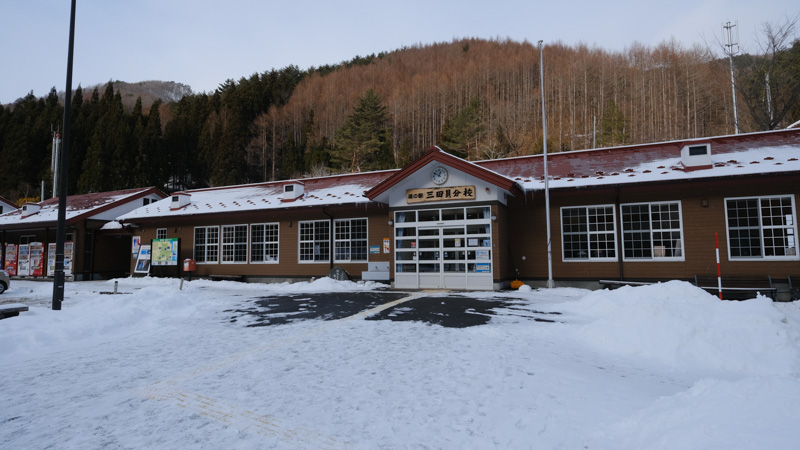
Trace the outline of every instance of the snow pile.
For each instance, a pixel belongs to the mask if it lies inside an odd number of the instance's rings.
[[[0,359],[4,360],[22,357],[46,351],[56,351],[123,338],[180,320],[187,319],[198,312],[191,289],[180,290],[174,279],[170,284],[158,283],[140,288],[132,292],[125,292],[124,288],[119,290],[120,294],[112,296],[113,284],[106,284],[108,295],[98,292],[77,294],[69,291],[69,282],[61,312],[42,307],[30,307],[30,311],[12,320],[5,320],[0,324],[3,338],[0,342]],[[52,286],[45,283],[38,283],[31,293],[52,293]]]
[[[756,375],[795,375],[799,373],[800,340],[797,331],[788,325],[787,318],[770,299],[763,297],[741,302],[723,301],[686,282],[672,281],[643,287],[625,287],[611,291],[594,291],[578,301],[562,305],[560,311],[578,316],[584,323],[575,330],[576,336],[594,348],[621,357],[637,357],[665,364],[676,370],[723,372]]]
[[[737,381],[727,381],[712,379],[701,380],[687,391],[659,399],[655,403],[604,431],[597,434],[599,448],[668,450],[677,449],[689,450],[774,449],[795,449],[800,441],[800,431],[797,426],[800,416],[800,383],[797,378],[779,377],[750,377]]]

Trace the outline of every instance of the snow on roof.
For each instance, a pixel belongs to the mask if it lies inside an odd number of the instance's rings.
[[[396,170],[341,175],[299,180],[290,180],[224,187],[190,190],[181,192],[190,195],[190,203],[180,208],[171,208],[172,203],[170,198],[155,202],[137,209],[121,216],[117,219],[126,222],[134,222],[138,219],[158,217],[171,217],[232,212],[254,211],[347,204],[372,203],[362,194],[393,174]],[[297,199],[287,200],[284,196],[283,185],[301,183],[305,186],[304,194]]]
[[[84,217],[89,217],[125,202],[140,197],[148,191],[155,191],[152,187],[76,195],[67,197],[66,222]],[[58,218],[58,204],[59,200],[57,197],[35,204],[40,206],[39,211],[24,218],[20,209],[0,215],[0,227],[16,227],[31,225],[41,225],[47,223],[56,223]]]
[[[559,189],[625,184],[788,172],[800,172],[800,129],[786,130],[600,149],[556,153],[548,155],[548,169],[550,177],[550,188]],[[392,170],[314,178],[192,190],[181,192],[192,197],[187,205],[175,209],[169,198],[142,207],[119,217],[121,221],[134,222],[141,219],[247,211],[271,210],[344,204],[372,203],[364,194],[401,171]],[[530,156],[474,162],[460,161],[494,173],[515,183],[526,191],[544,190],[543,155]],[[688,170],[681,164],[681,149],[684,145],[710,144],[713,167],[705,169]],[[295,199],[288,199],[284,196],[283,185],[301,182],[304,186],[303,195]],[[421,159],[433,157],[429,151]]]
[[[800,171],[800,129],[740,135],[592,150],[565,152],[548,155],[549,188],[554,189],[565,189],[582,187],[709,178]],[[530,156],[477,162],[477,164],[513,179],[527,191],[544,190],[543,155]],[[687,170],[681,163],[681,150],[682,146],[707,142],[710,146],[713,167],[701,170]]]

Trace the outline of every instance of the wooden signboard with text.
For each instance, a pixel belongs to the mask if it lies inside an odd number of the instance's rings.
[[[406,201],[410,204],[414,203],[459,200],[476,200],[475,190],[475,186],[455,186],[453,187],[440,187],[432,188],[412,189],[406,190]]]

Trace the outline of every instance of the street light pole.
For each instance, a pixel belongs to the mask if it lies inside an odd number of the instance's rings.
[[[66,84],[63,123],[62,150],[60,155],[59,168],[58,209],[55,266],[52,305],[52,310],[60,310],[64,295],[65,276],[64,271],[64,255],[66,228],[67,171],[69,159],[70,125],[71,119],[70,112],[72,92],[72,77],[74,38],[75,30],[76,0],[72,0],[71,5]]]
[[[549,187],[549,180],[547,156],[547,131],[545,111],[545,98],[543,64],[543,42],[541,39],[538,43],[540,58],[540,87],[542,99],[543,146],[543,153],[545,193],[545,205],[547,248],[548,273],[547,288],[554,288],[552,262],[552,252],[551,231],[550,210]]]

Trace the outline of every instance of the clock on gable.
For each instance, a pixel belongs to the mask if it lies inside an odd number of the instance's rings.
[[[433,183],[440,185],[444,184],[448,178],[448,174],[447,170],[443,167],[439,166],[439,167],[434,168],[431,174]]]

